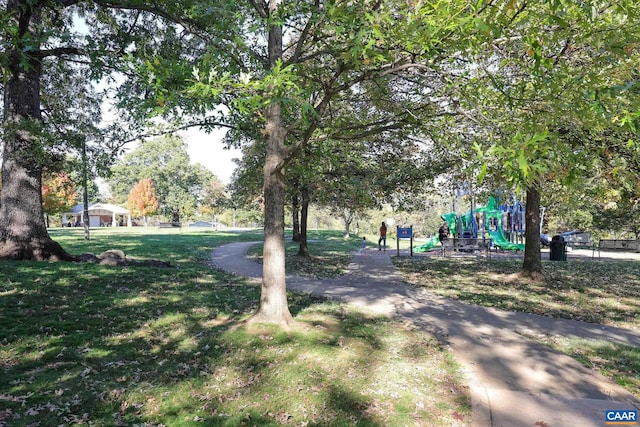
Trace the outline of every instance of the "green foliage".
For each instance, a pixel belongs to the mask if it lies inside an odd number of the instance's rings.
[[[204,105],[224,104],[230,111],[222,120],[234,128],[250,131],[247,125],[261,127],[263,123],[262,109],[276,101],[283,107],[283,116],[292,138],[287,144],[307,143],[316,128],[336,134],[374,132],[393,121],[406,123],[417,122],[426,105],[438,105],[431,100],[414,96],[421,89],[428,91],[437,73],[430,73],[423,81],[419,73],[413,72],[414,67],[426,71],[434,61],[447,61],[447,49],[456,50],[464,49],[469,34],[475,31],[464,15],[469,11],[467,2],[448,2],[435,4],[358,1],[349,3],[323,2],[322,7],[306,2],[282,3],[272,17],[255,5],[255,9],[241,2],[230,2],[215,8],[215,18],[208,15],[210,30],[217,37],[211,52],[200,57],[200,64],[193,70],[190,89],[185,93]],[[256,35],[273,24],[281,25],[288,37],[285,55],[270,62],[265,61],[265,46],[256,43]],[[234,45],[226,55],[217,48],[221,43]],[[355,106],[359,114],[348,114],[343,105]],[[230,29],[234,36],[224,36]],[[396,79],[406,71],[408,76]]]
[[[34,74],[38,85],[38,99],[28,100],[39,103],[44,117],[35,117],[39,130],[37,143],[30,148],[40,164],[50,170],[62,170],[62,159],[71,152],[79,156],[82,142],[89,142],[89,163],[94,176],[103,173],[113,159],[113,154],[119,150],[121,141],[116,138],[106,136],[112,129],[99,126],[102,119],[102,103],[105,99],[105,92],[95,89],[94,84],[104,75],[111,72],[104,60],[106,55],[114,64],[120,57],[115,55],[109,40],[115,34],[105,35],[103,23],[94,22],[91,35],[76,31],[78,7],[64,6],[56,2],[43,2],[35,5],[25,1],[20,1],[7,10],[3,10],[0,20],[7,36],[0,43],[0,74],[5,82],[22,69]],[[129,34],[133,34],[132,27],[128,27]],[[112,27],[109,31],[118,31]],[[125,125],[121,119],[119,125]]]
[[[629,58],[639,55],[634,46],[638,37],[637,31],[625,32],[631,22],[639,22],[638,7],[624,1],[624,6],[607,8],[583,8],[574,2],[563,2],[532,4],[509,2],[493,17],[494,27],[500,28],[500,37],[491,45],[479,50],[474,60],[479,66],[467,71],[471,85],[465,88],[461,100],[483,124],[483,139],[478,139],[486,148],[478,150],[483,161],[503,169],[506,176],[519,185],[538,185],[545,180],[563,181],[570,184],[579,176],[589,176],[592,172],[591,161],[600,154],[599,136],[606,128],[618,133],[617,124],[629,105],[638,105],[638,96],[625,88],[635,80]]]
[[[640,197],[637,191],[630,191],[624,190],[615,190],[608,192],[608,197],[601,197],[597,202],[590,205],[593,215],[593,221],[595,226],[604,232],[610,233],[610,237],[621,237],[625,235],[633,239],[638,239],[640,236]]]
[[[263,168],[265,156],[263,141],[256,140],[252,143],[248,143],[243,146],[241,159],[237,160],[237,166],[233,176],[229,188],[231,195],[231,203],[237,207],[242,206],[257,208],[262,203],[263,177]]]
[[[156,139],[142,141],[137,148],[124,156],[112,169],[110,181],[113,197],[118,201],[125,201],[134,184],[143,179],[151,179],[159,204],[159,211],[167,218],[191,218],[194,214],[204,190],[213,178],[211,173],[196,165],[190,165],[186,144],[180,137],[172,135]]]

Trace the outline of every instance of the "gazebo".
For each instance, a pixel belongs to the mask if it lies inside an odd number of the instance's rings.
[[[130,212],[126,209],[116,205],[104,203],[98,203],[88,206],[89,227],[118,226],[130,226],[132,225]],[[71,212],[63,213],[62,218],[62,223],[74,226],[79,226],[83,224],[83,205],[80,204],[75,206]]]

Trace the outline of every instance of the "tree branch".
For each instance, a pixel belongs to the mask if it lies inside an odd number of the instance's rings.
[[[131,138],[121,141],[122,145],[141,139],[151,137],[156,137],[161,136],[168,135],[184,130],[196,127],[217,127],[231,129],[239,129],[235,126],[233,126],[223,122],[215,121],[208,121],[205,117],[205,119],[197,121],[190,122],[183,125],[159,131],[154,131],[146,133],[141,134]]]
[[[150,2],[150,4],[141,3],[136,1],[122,0],[96,0],[96,3],[104,7],[115,9],[144,11],[149,12],[170,22],[178,24],[184,27],[189,32],[202,40],[211,41],[206,31],[198,20],[191,19],[179,13],[173,13],[172,11],[156,6],[156,2]]]
[[[81,49],[74,47],[59,47],[61,48],[56,48],[43,50],[39,50],[36,56],[42,59],[46,57],[68,55],[85,55],[86,53]]]
[[[250,0],[250,2],[253,7],[259,15],[261,18],[266,19],[269,17],[268,11],[268,7],[264,1],[258,0]]]
[[[80,0],[57,0],[56,2],[64,7],[68,7],[80,3]],[[44,0],[40,3],[45,3],[46,0]]]
[[[302,54],[303,48],[310,31],[312,23],[311,17],[307,22],[299,37],[298,38],[295,51],[291,58],[290,62],[296,63]],[[320,10],[319,0],[314,1],[315,10]]]

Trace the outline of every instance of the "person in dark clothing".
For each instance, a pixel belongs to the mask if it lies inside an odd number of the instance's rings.
[[[440,242],[449,238],[450,233],[449,226],[447,222],[444,222],[440,228],[439,229],[438,233]]]
[[[438,235],[440,243],[441,243],[442,252],[443,256],[445,252],[445,245],[448,240],[450,233],[450,231],[449,226],[447,222],[444,222],[438,231]]]
[[[384,249],[386,252],[386,238],[387,228],[385,222],[382,222],[381,226],[379,230],[380,234],[379,240],[378,242],[379,250]],[[382,246],[381,248],[381,244],[382,242]]]

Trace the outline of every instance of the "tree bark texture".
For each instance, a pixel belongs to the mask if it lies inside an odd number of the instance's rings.
[[[292,241],[296,242],[300,242],[300,213],[299,198],[297,194],[292,195],[292,228],[293,226],[292,235]]]
[[[302,189],[301,212],[300,232],[299,247],[298,255],[300,256],[309,257],[310,255],[308,248],[307,232],[308,228],[308,213],[310,202],[309,186],[304,185]]]
[[[90,240],[89,213],[88,186],[88,178],[86,146],[86,141],[83,141],[82,148],[83,175],[83,218],[84,240]]]
[[[40,96],[41,60],[37,50],[22,49],[23,40],[35,40],[37,36],[29,37],[32,25],[40,21],[38,8],[23,0],[10,0],[7,4],[7,12],[14,15],[23,23],[30,22],[20,27],[23,33],[16,35],[13,41],[15,48],[6,53],[9,61],[4,92],[4,150],[2,156],[2,188],[0,192],[0,258],[20,260],[71,260],[72,256],[65,252],[60,245],[52,240],[48,234],[43,211],[41,187],[42,181],[42,158],[44,154],[39,140],[42,123]]]
[[[286,326],[293,322],[288,306],[286,287],[284,228],[285,181],[282,165],[285,159],[285,149],[284,145],[285,131],[282,125],[282,114],[280,104],[273,103],[266,108],[266,156],[264,170],[264,199],[265,203],[264,224],[263,273],[260,304],[258,310],[249,321],[273,323]]]
[[[270,104],[264,109],[265,123],[265,147],[264,184],[264,199],[265,205],[264,224],[263,274],[260,304],[256,313],[249,319],[249,323],[257,323],[264,322],[282,325],[286,327],[294,322],[288,307],[286,288],[284,225],[285,183],[283,168],[287,156],[287,152],[285,144],[286,130],[283,123],[282,108],[278,100],[271,100]],[[282,59],[283,51],[283,36],[281,24],[275,22],[269,27],[268,42],[269,66],[273,67]],[[282,0],[268,0],[268,16],[276,16]]]
[[[344,230],[345,232],[344,237],[348,239],[349,237],[350,239],[350,226],[352,222],[354,217],[354,213],[347,209],[343,209],[343,215]]]
[[[533,185],[527,188],[525,219],[525,251],[522,271],[522,275],[526,277],[539,278],[542,274],[542,265],[540,247],[540,194],[538,189]]]

